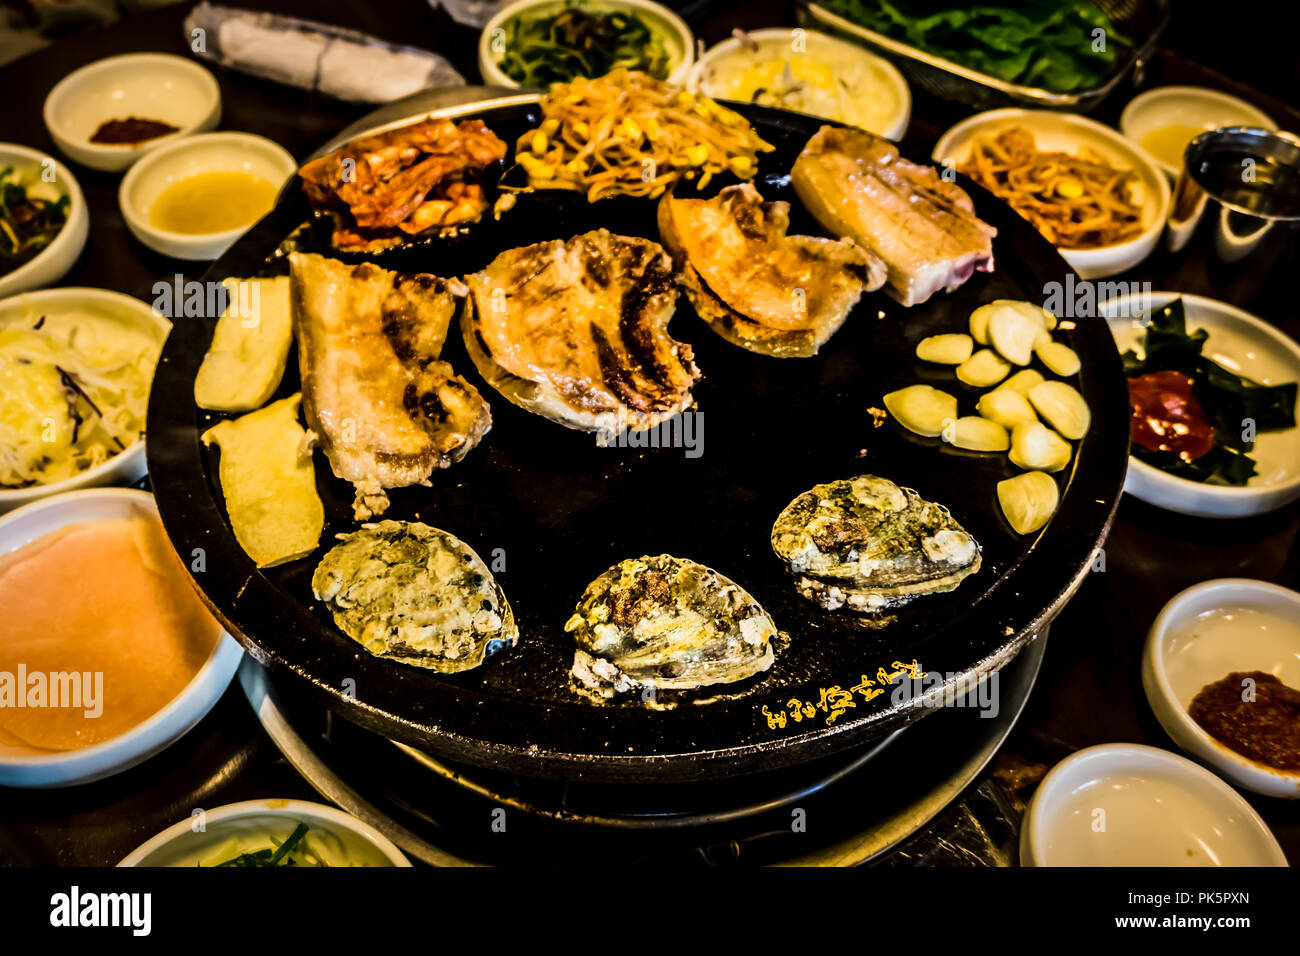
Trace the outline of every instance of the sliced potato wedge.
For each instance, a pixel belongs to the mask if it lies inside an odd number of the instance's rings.
[[[976,410],[980,416],[1009,430],[1022,422],[1037,421],[1037,416],[1028,399],[1015,390],[1004,388],[998,388],[981,396],[977,403]]]
[[[970,336],[960,333],[952,333],[930,336],[922,340],[916,348],[916,356],[924,361],[940,364],[958,365],[966,361],[972,354],[974,343]]]
[[[956,447],[968,450],[984,452],[999,452],[1008,450],[1010,446],[1010,436],[1006,428],[995,422],[979,416],[963,416],[949,423],[943,433],[944,439]]]
[[[1009,389],[1027,397],[1029,390],[1046,380],[1045,377],[1035,369],[1028,368],[1018,371],[997,386],[998,390]]]
[[[1062,470],[1069,462],[1072,451],[1071,445],[1055,432],[1039,421],[1018,423],[1012,430],[1009,457],[1012,463],[1025,470],[1039,470],[1053,473]]]
[[[261,407],[277,389],[283,375],[292,338],[292,325],[288,277],[252,279],[225,279],[228,307],[218,320],[212,341],[195,378],[194,391],[196,405],[209,410],[241,412]]]
[[[1014,530],[1021,535],[1033,533],[1046,525],[1059,505],[1059,491],[1056,481],[1043,471],[1029,471],[997,483],[997,494],[1003,513]]]
[[[1076,351],[1063,344],[1055,341],[1052,341],[1036,346],[1035,352],[1044,365],[1057,375],[1067,377],[1077,374],[1081,367],[1081,363]]]
[[[1083,396],[1072,386],[1067,383],[1058,381],[1044,381],[1029,391],[1028,400],[1041,416],[1066,439],[1079,440],[1086,434],[1090,425],[1090,410]]]
[[[1006,306],[993,313],[989,320],[988,330],[989,344],[1006,360],[1016,365],[1027,366],[1033,358],[1035,344],[1041,334],[1045,333],[1042,325],[1017,308]]]
[[[958,366],[955,371],[957,378],[965,384],[980,388],[990,387],[1005,378],[1010,371],[1011,365],[991,349],[982,349]]]
[[[940,436],[947,422],[957,418],[957,398],[928,385],[917,384],[886,394],[883,398],[884,406],[903,427],[917,434],[929,437]]]
[[[301,394],[295,394],[256,411],[216,424],[200,436],[204,445],[218,444],[220,451],[218,474],[229,518],[238,543],[259,567],[267,567],[304,557],[316,549],[324,524],[323,506],[317,493],[312,455],[305,442],[306,433],[297,421]]]

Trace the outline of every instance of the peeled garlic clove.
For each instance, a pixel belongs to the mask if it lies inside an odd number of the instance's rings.
[[[1029,390],[1046,380],[1044,376],[1035,369],[1023,369],[998,385],[998,390],[1009,389],[1027,397]]]
[[[1077,374],[1081,367],[1081,363],[1077,354],[1074,350],[1063,344],[1054,341],[1050,341],[1035,347],[1035,352],[1044,365],[1057,375],[1068,377]]]
[[[1065,382],[1045,381],[1028,391],[1028,400],[1043,418],[1066,439],[1079,440],[1086,434],[1090,424],[1090,410],[1082,395],[1073,387]]]
[[[972,312],[969,319],[970,333],[975,342],[981,345],[989,345],[988,325],[991,315],[998,310],[1000,304],[1007,300],[999,300],[982,306]]]
[[[1057,326],[1057,320],[1055,315],[1045,308],[1026,301],[1008,300],[996,300],[996,304],[1005,304],[1015,309],[1041,326],[1044,330],[1051,331]]]
[[[958,365],[964,362],[971,356],[974,343],[970,336],[959,333],[952,333],[926,337],[917,345],[916,354],[920,360],[941,364]]]
[[[1025,470],[1039,470],[1053,473],[1062,470],[1069,462],[1072,450],[1071,445],[1040,421],[1018,423],[1012,430],[1009,457],[1012,463]]]
[[[883,398],[884,406],[902,426],[912,432],[929,437],[935,437],[941,435],[946,422],[957,417],[957,398],[928,385],[917,384],[886,394]]]
[[[1028,365],[1033,357],[1035,344],[1041,334],[1045,332],[1041,324],[1030,318],[1017,309],[1008,306],[998,310],[989,318],[988,333],[990,344],[1008,361],[1021,366]]]
[[[956,447],[972,451],[993,452],[1006,451],[1010,445],[1010,438],[1007,429],[993,421],[977,416],[963,416],[948,424],[943,433],[943,438]]]
[[[976,410],[980,416],[1007,429],[1013,428],[1023,422],[1036,421],[1037,417],[1028,399],[1016,391],[1001,387],[981,396],[976,405]]]
[[[1004,359],[991,349],[983,349],[976,353],[956,368],[955,373],[958,379],[968,385],[981,388],[990,386],[1002,380],[1009,373],[1011,366]]]
[[[1039,530],[1051,519],[1059,503],[1059,491],[1055,480],[1042,471],[1029,471],[997,483],[997,494],[1003,513],[1014,530],[1019,534],[1025,535]]]

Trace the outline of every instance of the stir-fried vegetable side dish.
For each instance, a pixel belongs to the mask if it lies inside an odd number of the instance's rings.
[[[0,170],[0,275],[4,275],[24,265],[49,246],[66,223],[68,217],[70,198],[65,195],[56,200],[35,197],[22,185],[13,166]]]
[[[525,87],[545,89],[552,83],[569,81],[578,77],[596,77],[617,69],[642,71],[660,80],[668,79],[671,58],[662,36],[634,12],[592,10],[583,3],[570,2],[557,14],[541,16],[520,16],[507,21],[504,56],[498,65],[504,73]]]
[[[1056,246],[1068,249],[1087,249],[1115,245],[1135,238],[1144,231],[1142,208],[1132,200],[1131,189],[1138,176],[1133,170],[1112,167],[1104,158],[1083,147],[1078,155],[1037,149],[1033,135],[1019,126],[1000,131],[996,136],[976,138],[967,160],[958,169],[1012,206]]]

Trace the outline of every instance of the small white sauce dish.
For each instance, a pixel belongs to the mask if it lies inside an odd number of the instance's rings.
[[[86,243],[89,227],[89,213],[80,185],[66,166],[47,154],[20,145],[0,143],[0,169],[12,167],[30,196],[56,202],[64,196],[70,197],[67,220],[51,243],[33,258],[16,269],[0,277],[0,297],[46,286],[58,281],[69,271],[80,255]]]
[[[1173,867],[1288,866],[1285,855],[1265,823],[1239,794],[1213,774],[1188,759],[1165,750],[1137,744],[1106,744],[1082,749],[1056,765],[1042,780],[1028,807],[1021,826],[1020,861],[1023,866],[1137,866]]]
[[[745,67],[794,55],[802,56],[829,67],[833,73],[844,64],[853,64],[891,97],[894,109],[863,127],[876,134],[895,141],[901,139],[910,123],[911,95],[909,85],[895,66],[856,44],[821,33],[800,28],[771,28],[748,32],[744,38],[732,37],[709,48],[692,68],[687,83],[688,89],[719,99],[735,99],[729,89]],[[864,89],[855,97],[844,95],[850,106],[856,107],[874,94]],[[852,123],[856,120],[835,110],[836,115],[824,114],[829,119]]]
[[[1171,193],[1168,179],[1147,153],[1107,126],[1078,115],[1040,110],[1009,108],[978,113],[956,124],[943,134],[933,150],[932,158],[937,162],[959,166],[967,160],[975,138],[994,136],[1009,127],[1021,127],[1032,133],[1038,150],[1077,154],[1084,146],[1100,155],[1111,167],[1135,170],[1138,179],[1130,192],[1130,199],[1142,209],[1143,232],[1135,238],[1121,243],[1090,249],[1059,249],[1061,256],[1083,279],[1095,279],[1113,275],[1135,267],[1151,254],[1163,234],[1170,207]]]
[[[212,260],[217,258],[254,224],[211,234],[190,234],[161,229],[151,224],[151,210],[164,191],[177,181],[211,172],[245,172],[267,181],[278,191],[296,172],[298,164],[286,150],[271,140],[248,133],[218,131],[175,140],[150,152],[124,176],[119,189],[119,205],[129,229],[143,244],[164,255],[187,260]]]
[[[1097,305],[1099,314],[1106,318],[1121,354],[1139,345],[1145,334],[1141,319],[1148,309],[1159,309],[1177,297],[1183,300],[1188,331],[1203,329],[1209,334],[1202,354],[1228,369],[1262,384],[1300,383],[1300,345],[1264,321],[1234,306],[1205,297],[1158,291],[1148,297],[1137,294],[1113,298]],[[1256,463],[1257,473],[1243,486],[1209,484],[1176,477],[1130,456],[1125,491],[1146,502],[1171,511],[1201,517],[1239,517],[1267,513],[1300,498],[1300,426],[1285,431],[1259,432],[1250,456]]]
[[[120,735],[89,747],[55,754],[0,742],[0,785],[29,788],[62,787],[99,780],[135,766],[179,739],[204,717],[226,690],[244,654],[241,646],[224,632],[205,664],[176,698],[151,716]],[[139,509],[158,514],[152,494],[133,489],[93,489],[68,493],[33,503],[0,518],[0,554],[6,554],[70,524],[127,519]]]
[[[1266,582],[1249,579],[1220,579],[1200,583],[1176,595],[1161,611],[1149,631],[1142,661],[1142,678],[1146,696],[1160,724],[1180,748],[1241,787],[1266,795],[1295,799],[1300,797],[1300,773],[1270,768],[1241,755],[1215,740],[1190,717],[1189,705],[1202,688],[1237,672],[1267,672],[1292,688],[1300,688],[1300,593]]]
[[[588,12],[608,13],[626,11],[637,15],[653,30],[662,36],[669,55],[669,74],[665,81],[679,86],[684,84],[695,59],[696,42],[691,29],[674,11],[651,0],[592,0],[584,6]],[[509,42],[505,24],[521,15],[529,20],[553,15],[566,9],[566,0],[518,0],[500,9],[486,24],[480,34],[478,46],[478,65],[485,84],[513,89],[520,89],[522,85],[506,74],[499,65],[505,54],[505,45]]]
[[[145,303],[128,295],[105,289],[66,287],[23,293],[0,301],[0,331],[12,322],[21,322],[50,313],[90,313],[108,318],[136,331],[144,331],[156,340],[160,349],[171,329],[171,322]],[[77,489],[110,484],[127,484],[142,478],[146,471],[145,438],[141,438],[121,452],[92,467],[61,481],[18,488],[0,487],[0,514],[33,501]]]
[[[243,844],[260,843],[270,832],[283,841],[301,822],[309,827],[308,839],[314,832],[321,840],[341,849],[360,866],[390,867],[411,867],[410,861],[392,842],[372,826],[335,808],[314,802],[285,799],[260,799],[225,805],[212,810],[202,810],[164,830],[140,846],[121,861],[118,867],[192,867],[233,841]]]
[[[1205,131],[1233,126],[1243,126],[1275,131],[1277,126],[1267,114],[1237,97],[1212,89],[1190,86],[1167,86],[1149,89],[1135,97],[1127,104],[1120,117],[1120,128],[1125,137],[1141,149],[1145,138],[1154,131],[1171,126],[1188,126]],[[1176,179],[1182,164],[1172,165],[1155,155],[1152,160],[1172,179]]]
[[[177,138],[216,128],[221,116],[221,98],[216,80],[207,69],[184,57],[157,53],[134,53],[99,60],[77,70],[62,79],[47,96],[44,105],[44,123],[57,146],[67,157],[92,169],[114,172],[127,168],[147,152]],[[91,138],[104,122],[132,118],[155,120],[178,128],[175,132],[134,145],[111,145],[91,142]]]

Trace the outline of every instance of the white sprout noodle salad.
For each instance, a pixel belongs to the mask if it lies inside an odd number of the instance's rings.
[[[70,478],[126,450],[143,435],[151,380],[161,350],[162,338],[155,329],[143,329],[106,315],[72,310],[61,314],[34,312],[0,322],[0,489],[47,484]]]

